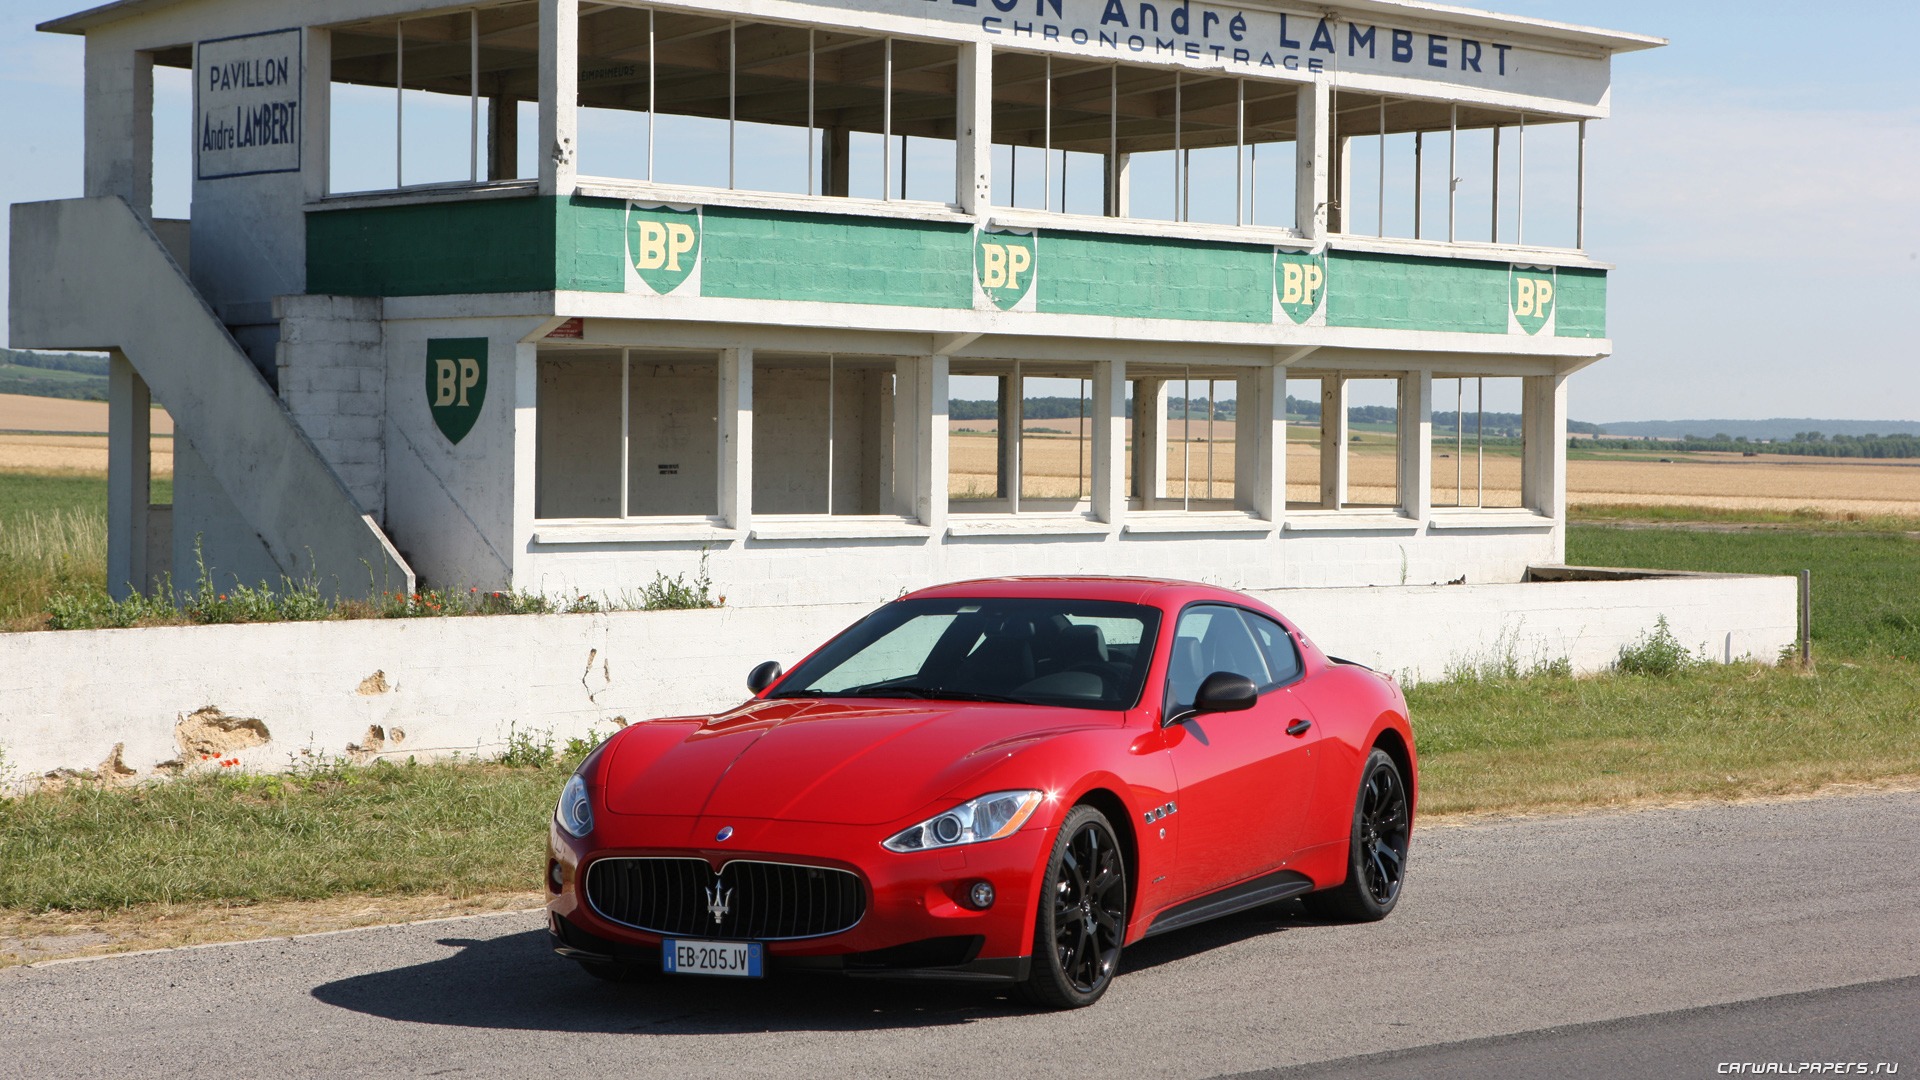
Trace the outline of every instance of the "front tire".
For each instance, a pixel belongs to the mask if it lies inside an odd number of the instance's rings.
[[[1104,995],[1117,971],[1126,929],[1126,864],[1110,823],[1098,809],[1084,805],[1073,808],[1063,823],[1042,878],[1034,936],[1034,952],[1030,973],[1021,990],[1030,1002],[1050,1008],[1067,1009],[1089,1006]]]
[[[1368,922],[1383,919],[1395,908],[1403,886],[1410,834],[1410,807],[1405,782],[1393,757],[1377,747],[1370,754],[1363,769],[1351,827],[1347,878],[1340,886],[1304,897],[1309,913],[1341,921]]]

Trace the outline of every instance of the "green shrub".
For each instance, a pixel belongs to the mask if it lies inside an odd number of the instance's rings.
[[[496,760],[498,764],[512,768],[544,769],[555,765],[556,752],[553,734],[550,728],[543,732],[518,729],[517,725],[510,725],[506,746]]]
[[[1635,641],[1621,648],[1615,667],[1620,673],[1664,677],[1675,675],[1706,662],[1684,647],[1673,634],[1665,616],[1660,615],[1652,631],[1645,632]]]

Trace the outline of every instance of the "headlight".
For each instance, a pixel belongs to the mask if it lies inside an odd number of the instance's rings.
[[[576,838],[585,838],[593,829],[593,818],[587,788],[582,778],[576,773],[567,782],[562,791],[555,814],[556,820],[561,828]]]
[[[883,842],[884,847],[897,852],[911,852],[973,843],[1001,838],[1017,831],[1039,806],[1043,798],[1043,792],[1030,790],[992,793],[969,801],[901,832]]]

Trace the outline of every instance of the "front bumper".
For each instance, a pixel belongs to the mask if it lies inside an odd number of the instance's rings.
[[[1025,978],[1032,946],[1037,882],[1051,847],[1052,830],[1039,824],[998,841],[903,855],[880,847],[880,828],[767,821],[729,821],[602,814],[588,840],[577,840],[555,827],[549,828],[549,929],[558,952],[576,959],[659,968],[662,935],[613,921],[599,912],[585,896],[586,871],[596,859],[615,857],[701,858],[716,870],[729,861],[769,861],[821,866],[853,872],[867,888],[864,916],[850,928],[829,936],[764,943],[768,969],[776,971],[816,970],[889,977],[1005,980]],[[984,880],[994,887],[995,901],[987,910],[975,910],[964,901],[972,884]],[[735,829],[725,845],[713,841],[722,823]]]

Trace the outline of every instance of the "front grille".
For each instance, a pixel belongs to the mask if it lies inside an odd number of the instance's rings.
[[[608,858],[591,863],[586,880],[587,898],[597,913],[612,921],[662,935],[732,939],[775,940],[825,936],[843,931],[858,923],[865,911],[865,892],[857,875],[830,868],[752,861],[730,861],[716,876],[705,860],[668,858]],[[726,909],[716,920],[714,910],[723,895]]]

